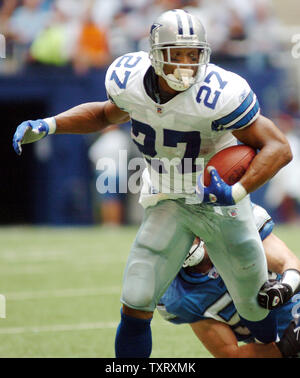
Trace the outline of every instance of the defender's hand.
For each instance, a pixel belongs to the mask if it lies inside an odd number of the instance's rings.
[[[284,358],[299,358],[300,354],[300,327],[297,323],[296,320],[292,320],[290,324],[286,330],[285,329],[284,333],[279,342],[276,342],[276,344],[281,353]]]
[[[17,128],[13,138],[13,147],[15,151],[20,156],[22,152],[22,146],[20,145],[34,142],[39,140],[48,135],[49,131],[49,124],[44,120],[40,119],[34,121],[30,120],[21,123]]]
[[[290,285],[281,282],[276,280],[269,280],[262,286],[258,294],[257,299],[260,306],[270,310],[278,308],[288,302],[293,295],[293,291]]]

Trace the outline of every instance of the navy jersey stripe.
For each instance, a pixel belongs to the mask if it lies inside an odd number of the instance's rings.
[[[259,106],[258,100],[256,100],[256,102],[250,111],[241,119],[238,122],[227,128],[228,130],[233,129],[237,129],[246,125],[250,122],[259,111],[260,107]]]
[[[213,120],[212,126],[213,130],[218,130],[220,125],[225,125],[233,121],[246,111],[248,107],[250,107],[253,101],[254,97],[254,93],[255,92],[251,91],[250,92],[243,102],[233,111],[229,114],[221,118],[214,121]]]

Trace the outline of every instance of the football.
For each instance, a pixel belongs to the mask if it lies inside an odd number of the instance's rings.
[[[251,147],[246,145],[237,145],[226,148],[220,151],[211,158],[207,164],[204,171],[204,185],[209,186],[211,177],[207,169],[208,166],[214,166],[223,180],[229,185],[232,185],[239,181],[245,173],[256,154],[256,150]]]

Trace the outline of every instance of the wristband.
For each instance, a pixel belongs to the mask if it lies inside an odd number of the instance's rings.
[[[240,182],[236,182],[232,187],[232,197],[236,203],[243,199],[248,194],[246,190]]]
[[[47,118],[43,120],[48,124],[49,128],[48,136],[49,135],[54,134],[56,130],[56,122],[55,117],[49,117],[51,118]]]
[[[280,279],[281,283],[283,283],[288,285],[291,287],[293,291],[293,295],[299,291],[300,289],[300,273],[298,270],[294,269],[287,269],[283,274],[281,281]]]

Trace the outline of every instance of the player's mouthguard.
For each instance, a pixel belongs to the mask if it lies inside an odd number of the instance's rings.
[[[187,88],[190,86],[191,82],[190,78],[194,77],[193,76],[194,71],[192,69],[176,68],[174,71],[174,75],[176,79],[181,80],[182,80],[183,83],[185,88]]]

